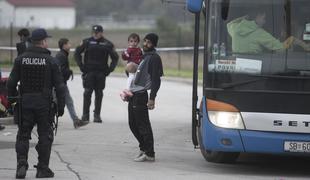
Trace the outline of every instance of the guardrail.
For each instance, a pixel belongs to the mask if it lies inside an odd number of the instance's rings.
[[[161,56],[163,61],[164,66],[171,69],[176,69],[180,71],[182,69],[190,69],[192,66],[193,55],[192,57],[193,49],[193,47],[158,47],[160,48],[156,48],[158,53],[160,53]],[[6,59],[11,61],[9,62],[13,62],[14,58],[17,56],[16,51],[16,47],[2,46],[0,46],[0,52],[7,52],[5,53],[0,53],[0,64],[2,59]],[[54,53],[53,54],[59,51],[59,49],[57,48],[49,48],[49,50]],[[118,48],[115,50],[119,53],[123,52],[125,50],[122,48]],[[76,50],[72,48],[70,51],[73,52]],[[204,49],[202,46],[198,49],[202,50]],[[71,59],[73,55],[73,53],[72,52],[71,55]],[[202,53],[202,51],[199,52]]]
[[[156,50],[160,52],[177,51],[188,51],[193,50],[193,47],[165,47],[161,48],[156,48]],[[10,47],[2,46],[1,48],[0,46],[0,50],[14,50],[15,52],[16,48],[17,47]],[[59,48],[48,48],[49,50],[54,52],[59,51]],[[125,49],[117,48],[116,50],[117,52],[121,52]],[[201,46],[198,48],[201,50],[204,48]],[[73,52],[76,50],[74,49],[69,50],[72,52]]]

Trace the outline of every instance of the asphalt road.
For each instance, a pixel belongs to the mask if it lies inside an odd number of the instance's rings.
[[[281,180],[310,179],[310,173],[309,169],[310,159],[303,157],[282,157],[269,155],[243,154],[236,164],[216,164],[206,162],[201,155],[199,150],[193,148],[191,141],[191,87],[188,83],[179,82],[163,81],[156,102],[156,108],[150,114],[155,140],[156,162],[152,163],[139,163],[132,161],[138,151],[137,143],[129,129],[127,119],[127,104],[120,100],[119,93],[127,83],[125,77],[114,77],[107,78],[107,86],[104,92],[102,112],[103,124],[96,124],[91,122],[88,126],[75,130],[67,111],[60,121],[58,133],[55,139],[51,157],[50,166],[55,172],[55,179],[64,180],[72,179],[87,180],[175,180],[186,180],[190,179],[194,180],[217,179],[224,180],[228,179]],[[13,125],[8,125],[5,130],[0,132],[0,180],[15,179],[16,158],[14,145],[17,128]],[[80,77],[76,75],[74,80],[68,84],[76,106],[76,110],[81,116],[82,108],[83,90]],[[37,163],[37,154],[34,148],[37,139],[35,131],[32,136],[29,158],[30,169],[28,171],[26,179],[35,179],[35,169],[31,166]]]

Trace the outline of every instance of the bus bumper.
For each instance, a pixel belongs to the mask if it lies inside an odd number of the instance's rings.
[[[291,141],[310,142],[310,132],[306,134],[304,133],[294,133],[272,132],[261,131],[245,130],[229,129],[221,128],[217,127],[210,122],[207,114],[205,106],[203,109],[203,116],[201,121],[200,130],[200,134],[203,145],[205,149],[213,151],[232,152],[240,152],[263,153],[274,153],[276,154],[287,153],[284,149],[284,145],[285,141]],[[310,155],[310,153],[300,153],[305,154]]]
[[[288,133],[271,132],[251,131],[240,131],[241,136],[244,146],[245,151],[248,152],[270,153],[287,153],[284,149],[284,145],[285,141],[295,141],[310,142],[310,134]]]
[[[295,141],[310,142],[310,134],[294,133],[269,132],[259,131],[241,130],[237,130],[221,128],[214,126],[206,117],[201,124],[202,140],[205,149],[214,151],[233,152],[240,152],[263,153],[287,153],[284,149],[284,145],[285,141]]]

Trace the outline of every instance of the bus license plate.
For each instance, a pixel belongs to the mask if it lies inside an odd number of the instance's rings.
[[[291,152],[297,152],[310,153],[310,142],[306,142],[292,141],[285,141],[284,144],[284,151]]]

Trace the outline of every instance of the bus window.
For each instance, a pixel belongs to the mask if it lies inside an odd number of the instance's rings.
[[[261,74],[284,74],[290,71],[310,71],[310,23],[308,13],[308,8],[310,4],[309,0],[262,0],[258,1],[238,0],[212,0],[210,6],[209,11],[210,11],[208,35],[208,47],[212,55],[208,62],[210,71]]]

